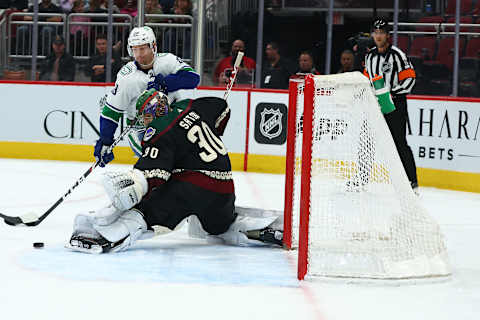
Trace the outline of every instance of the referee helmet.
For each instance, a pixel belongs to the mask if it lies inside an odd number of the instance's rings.
[[[374,31],[378,29],[383,30],[388,34],[390,30],[390,26],[388,24],[387,20],[383,18],[378,18],[376,19],[375,19],[372,25],[372,31]]]

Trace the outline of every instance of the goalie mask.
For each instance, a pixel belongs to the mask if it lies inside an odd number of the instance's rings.
[[[146,26],[143,27],[137,27],[133,28],[129,35],[128,40],[127,50],[130,56],[134,58],[132,47],[141,45],[148,44],[152,50],[154,55],[157,53],[157,49],[156,38],[152,28]]]
[[[150,122],[157,118],[167,115],[169,111],[169,104],[168,97],[163,93],[154,89],[146,90],[140,95],[137,101],[136,107],[137,111],[138,123],[143,126],[147,126]],[[149,119],[146,125],[145,118]]]

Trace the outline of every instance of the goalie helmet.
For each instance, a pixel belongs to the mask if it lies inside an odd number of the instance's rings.
[[[145,90],[140,96],[137,101],[136,106],[138,122],[140,125],[145,126],[144,119],[144,115],[149,114],[155,119],[167,115],[169,111],[169,104],[168,97],[163,93],[154,89],[149,90]]]
[[[156,38],[154,33],[151,27],[145,26],[143,27],[137,27],[133,28],[129,35],[128,40],[127,50],[130,56],[134,57],[133,53],[132,46],[136,46],[146,44],[148,44],[155,55],[157,53],[157,49]]]

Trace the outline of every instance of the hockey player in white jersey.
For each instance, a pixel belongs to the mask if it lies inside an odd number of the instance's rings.
[[[200,81],[200,77],[192,68],[180,58],[170,53],[157,53],[157,47],[155,34],[149,26],[133,28],[129,35],[127,48],[130,56],[135,60],[126,64],[118,73],[115,87],[107,94],[106,99],[100,118],[100,137],[95,144],[94,153],[95,158],[100,161],[99,165],[103,167],[114,158],[113,152],[108,152],[108,148],[113,142],[114,133],[123,114],[127,116],[127,122],[132,122],[136,115],[135,107],[137,99],[144,90],[154,88],[168,95],[171,102],[181,89],[195,89]]]

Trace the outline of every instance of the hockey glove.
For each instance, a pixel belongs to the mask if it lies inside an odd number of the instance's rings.
[[[154,88],[155,90],[160,91],[166,94],[168,94],[168,91],[166,83],[163,75],[161,74],[157,74],[152,81],[148,82],[147,86],[147,90]]]
[[[112,145],[113,141],[106,141],[106,139],[104,139],[100,138],[96,143],[94,149],[94,155],[96,160],[99,161],[99,166],[104,168],[106,164],[110,162],[114,159],[114,155],[112,151],[108,152],[109,147]]]

